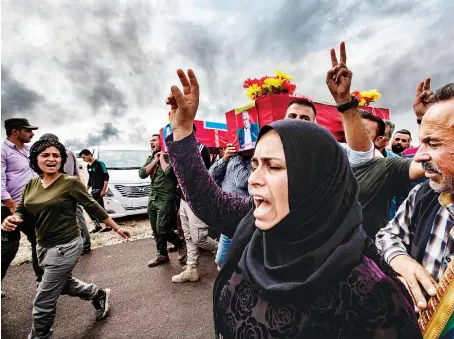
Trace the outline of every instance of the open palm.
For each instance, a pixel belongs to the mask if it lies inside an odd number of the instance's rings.
[[[170,119],[174,136],[181,133],[188,134],[192,132],[192,128],[195,118],[199,103],[199,85],[196,76],[192,70],[188,70],[187,76],[184,71],[178,68],[177,73],[183,88],[183,92],[176,86],[171,86],[171,93],[167,99],[167,104],[170,105]]]

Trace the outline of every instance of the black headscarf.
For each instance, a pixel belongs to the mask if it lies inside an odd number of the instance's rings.
[[[338,144],[329,131],[312,123],[292,120],[280,120],[262,128],[258,140],[270,130],[277,131],[283,144],[287,167],[290,213],[274,227],[266,231],[255,229],[242,255],[239,264],[246,279],[258,287],[267,298],[276,302],[283,302],[301,305],[307,305],[334,283],[350,272],[353,267],[359,264],[365,247],[366,237],[361,225],[362,219],[361,207],[358,201],[358,184],[349,165],[346,153]],[[255,222],[250,212],[242,222]]]

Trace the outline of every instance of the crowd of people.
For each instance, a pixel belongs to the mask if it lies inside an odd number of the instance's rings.
[[[346,143],[338,143],[329,131],[318,125],[316,108],[309,99],[295,98],[288,106],[284,119],[261,127],[254,150],[237,150],[231,143],[213,159],[207,147],[197,141],[194,122],[199,102],[199,86],[194,71],[177,71],[183,90],[173,85],[167,99],[173,133],[165,139],[167,152],[161,149],[160,134],[154,134],[150,140],[151,154],[137,175],[151,180],[148,214],[156,245],[156,256],[147,263],[150,268],[169,263],[169,251],[176,250],[183,271],[171,278],[173,283],[200,281],[199,258],[201,249],[211,253],[219,271],[214,287],[213,313],[216,338],[423,338],[417,315],[430,306],[428,298],[438,298],[436,287],[454,256],[454,83],[446,84],[433,93],[429,78],[418,84],[413,108],[419,127],[420,146],[412,147],[412,134],[406,129],[395,130],[395,124],[360,109],[351,91],[352,72],[347,66],[346,47],[341,43],[339,60],[334,49],[330,51],[331,67],[327,72],[326,83],[341,115]],[[96,161],[87,149],[79,153],[90,165],[91,196],[77,177],[75,160],[54,135],[46,134],[29,149],[28,145],[36,128],[25,119],[10,119],[4,122],[8,137],[2,145],[2,280],[18,249],[19,229],[25,233],[32,245],[37,287],[30,338],[47,338],[51,335],[57,297],[64,293],[93,301],[98,320],[107,315],[110,291],[72,278],[71,272],[83,251],[89,249],[89,233],[83,217],[83,206],[95,222],[97,230],[112,229],[127,239],[130,233],[119,228],[101,207],[109,177],[104,164]]]

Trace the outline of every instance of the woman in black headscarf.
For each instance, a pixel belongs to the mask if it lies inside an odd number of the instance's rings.
[[[358,185],[348,164],[347,156],[328,131],[314,124],[300,121],[277,121],[261,129],[252,162],[253,172],[248,180],[252,199],[222,192],[209,176],[197,151],[196,140],[191,131],[198,95],[197,81],[193,72],[189,70],[189,81],[183,71],[178,71],[185,91],[184,95],[174,86],[168,102],[172,107],[171,116],[175,140],[167,142],[171,162],[180,185],[194,213],[206,223],[232,239],[232,243],[214,287],[214,317],[216,336],[221,338],[417,338],[421,336],[409,294],[390,268],[382,264],[371,240],[367,238],[362,228],[361,208],[358,202]]]

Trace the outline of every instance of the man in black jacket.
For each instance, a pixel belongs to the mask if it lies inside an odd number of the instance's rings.
[[[420,147],[415,157],[415,161],[421,163],[429,182],[423,183],[415,187],[401,206],[393,220],[377,234],[376,242],[386,261],[402,276],[403,280],[414,299],[416,307],[421,310],[427,308],[427,301],[420,287],[420,284],[430,297],[436,295],[435,285],[442,276],[449,262],[454,259],[454,117],[454,82],[444,86],[433,95],[427,82],[419,85],[414,106],[416,112],[418,107],[424,110],[423,118],[417,122],[421,124],[420,131]]]

